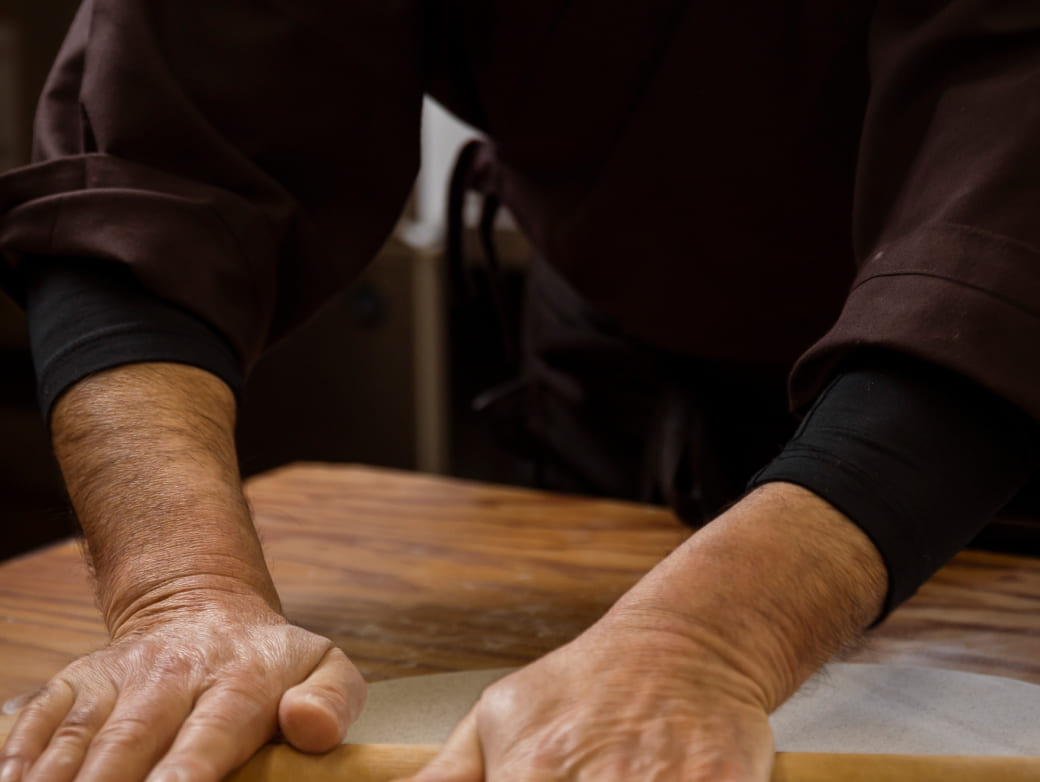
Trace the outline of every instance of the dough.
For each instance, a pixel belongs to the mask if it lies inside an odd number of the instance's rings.
[[[1040,686],[1002,678],[919,667],[861,664],[831,664],[811,680],[771,718],[779,751],[891,753],[895,754],[1036,755],[1040,717]],[[442,744],[485,687],[513,669],[497,669],[414,677],[371,684],[368,705],[347,737],[348,742]]]
[[[369,685],[367,702],[360,718],[350,729],[345,741],[352,743],[441,744],[447,739],[456,723],[467,713],[485,687],[515,669],[501,668],[410,677],[379,682]]]

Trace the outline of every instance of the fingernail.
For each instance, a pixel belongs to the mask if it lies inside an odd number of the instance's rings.
[[[0,782],[19,782],[23,776],[24,764],[22,760],[16,758],[12,758],[4,762],[0,769]]]

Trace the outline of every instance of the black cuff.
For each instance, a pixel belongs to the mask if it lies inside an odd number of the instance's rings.
[[[225,338],[195,316],[159,298],[140,285],[125,266],[89,260],[40,258],[26,261],[23,274],[25,284],[27,320],[38,385],[39,405],[47,422],[54,403],[65,390],[88,375],[123,364],[158,361],[186,364],[202,368],[221,378],[238,397],[244,379],[239,360]]]
[[[782,453],[751,480],[752,487],[776,480],[798,484],[816,493],[853,520],[873,540],[888,570],[889,587],[882,618],[910,596],[945,563],[961,550],[1025,483],[1040,463],[1040,426],[1026,414],[990,392],[951,372],[895,354],[880,353],[862,357],[829,384]]]

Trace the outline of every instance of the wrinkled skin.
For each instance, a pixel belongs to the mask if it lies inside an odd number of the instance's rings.
[[[357,670],[329,640],[289,624],[259,598],[199,592],[178,594],[165,605],[152,605],[145,618],[133,618],[120,628],[108,646],[69,665],[24,707],[3,751],[4,764],[0,779],[37,781],[125,779],[218,781],[280,730],[285,740],[302,750],[319,753],[335,747],[364,703],[364,684]]]
[[[68,666],[25,708],[0,755],[0,782],[217,782],[277,732],[303,751],[331,750],[363,707],[364,685],[356,669],[330,641],[286,623],[243,495],[233,443],[235,398],[219,378],[181,365],[143,364],[116,368],[81,381],[59,400],[52,417],[52,433],[71,499],[81,521],[98,585],[98,602],[112,638],[111,645]],[[779,483],[762,486],[684,543],[626,594],[601,621],[575,641],[489,689],[435,761],[417,777],[420,782],[542,782],[570,780],[682,780],[686,782],[766,782],[774,748],[766,717],[832,654],[878,617],[888,585],[884,563],[868,538],[835,508],[800,487]]]
[[[887,587],[883,563],[869,540],[834,508],[800,487],[776,483],[755,491],[693,536],[641,580],[599,622],[573,642],[488,688],[439,754],[412,782],[618,782],[634,780],[697,782],[768,782],[775,748],[767,716],[789,697],[818,667],[877,616]]]
[[[772,762],[773,739],[760,691],[725,660],[680,634],[642,625],[638,617],[610,616],[577,640],[488,688],[439,754],[412,782],[478,782],[482,780],[540,782],[563,780],[607,782],[673,780],[696,782],[767,782]]]

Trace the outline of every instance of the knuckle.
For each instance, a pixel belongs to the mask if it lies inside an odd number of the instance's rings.
[[[248,713],[261,711],[274,706],[276,702],[276,695],[269,690],[260,679],[246,677],[227,682],[221,689],[221,699],[226,701],[232,709]]]
[[[62,723],[62,727],[67,728],[72,731],[82,729],[87,730],[95,728],[100,721],[100,716],[94,704],[86,704],[81,706],[77,706],[68,713]]]
[[[52,740],[57,743],[85,744],[90,742],[96,733],[97,719],[92,713],[85,709],[71,712],[59,726],[55,729]]]
[[[255,721],[258,716],[269,716],[274,719],[278,702],[262,693],[235,686],[225,686],[217,697],[210,701],[207,708],[194,711],[191,720],[200,730],[217,731],[223,734],[240,732],[244,725]]]
[[[57,705],[53,699],[48,698],[41,693],[35,695],[23,706],[18,715],[18,722],[22,724],[33,721],[51,711]]]
[[[508,717],[516,712],[518,706],[523,697],[523,693],[520,687],[508,679],[504,679],[491,685],[484,690],[477,703],[483,718],[493,720],[499,717]]]
[[[110,718],[94,740],[94,745],[102,750],[118,750],[128,747],[134,747],[153,742],[156,727],[143,718],[131,715],[124,715],[117,717]]]
[[[211,709],[194,713],[191,718],[193,728],[201,733],[213,735],[222,735],[234,733],[240,728],[243,722],[243,715],[220,709]]]
[[[35,757],[20,746],[10,746],[11,742],[8,740],[0,751],[0,767],[16,764],[27,765],[33,761]]]
[[[334,646],[332,646],[322,654],[328,657],[329,663],[342,672],[344,676],[352,677],[356,675],[360,677],[360,673],[355,665],[349,658],[343,650]]]
[[[36,691],[28,696],[24,708],[26,712],[49,708],[54,704],[67,700],[71,701],[76,692],[76,686],[63,677],[57,676],[49,681]]]

